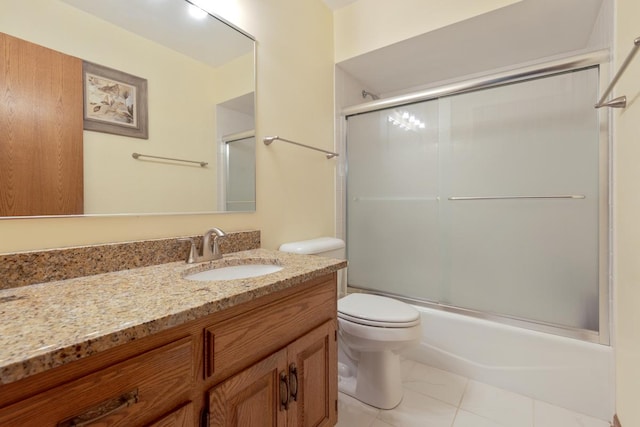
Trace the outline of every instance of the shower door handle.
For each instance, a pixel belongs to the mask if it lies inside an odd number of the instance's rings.
[[[448,201],[462,201],[485,200],[499,200],[522,199],[584,199],[587,197],[584,195],[576,194],[574,195],[535,195],[527,196],[523,195],[501,196],[454,196],[448,197]]]

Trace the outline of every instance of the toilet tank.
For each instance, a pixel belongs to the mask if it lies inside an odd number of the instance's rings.
[[[345,259],[345,244],[343,240],[331,237],[322,237],[314,239],[285,243],[280,246],[279,250],[285,252],[316,255],[324,257],[341,259]]]
[[[319,237],[321,238],[285,243],[280,246],[279,250],[285,252],[314,255],[331,258],[342,259],[346,259],[346,255],[345,242],[340,239],[332,237]],[[337,292],[338,298],[346,295],[347,291],[347,273],[345,268],[338,272],[337,279]]]

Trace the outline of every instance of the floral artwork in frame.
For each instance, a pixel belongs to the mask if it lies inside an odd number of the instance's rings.
[[[123,72],[96,64],[84,61],[83,66],[84,110],[84,129],[94,131],[139,138],[148,139],[147,86],[147,80]]]

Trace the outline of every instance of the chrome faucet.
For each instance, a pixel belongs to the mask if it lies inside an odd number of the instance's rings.
[[[190,241],[191,245],[186,262],[190,264],[214,260],[221,259],[222,255],[219,248],[219,239],[225,237],[226,235],[220,228],[213,227],[204,234],[202,240],[202,246],[201,250],[198,250],[194,239],[190,237],[178,239],[184,241]]]

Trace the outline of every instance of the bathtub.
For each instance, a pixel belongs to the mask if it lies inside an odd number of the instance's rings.
[[[420,344],[403,353],[408,358],[435,367],[581,413],[604,420],[611,420],[614,413],[614,355],[611,347],[534,331],[440,310],[415,306],[422,316],[423,335]]]

